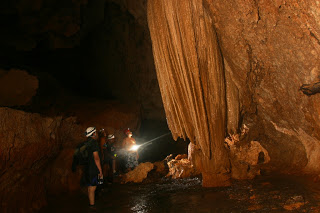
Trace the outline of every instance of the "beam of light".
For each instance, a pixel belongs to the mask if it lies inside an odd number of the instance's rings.
[[[143,145],[146,144],[148,144],[156,140],[165,136],[169,134],[171,134],[171,132],[167,132],[169,133],[166,133],[155,138],[151,140],[144,143]]]
[[[134,145],[128,150],[133,151],[137,151],[140,147],[149,145],[150,144],[154,141],[167,135],[171,133],[171,132],[164,134],[151,140],[144,143],[140,145]]]
[[[169,133],[166,133],[155,138],[144,143],[140,145],[135,145],[133,146],[138,146],[135,151],[141,147],[141,150],[145,148],[147,146],[151,144],[152,142],[165,136],[171,134],[171,132],[167,132]]]
[[[143,146],[141,145],[133,145],[130,149],[130,151],[137,151],[138,150],[140,146]]]

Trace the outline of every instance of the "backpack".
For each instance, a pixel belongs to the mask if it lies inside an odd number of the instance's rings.
[[[88,146],[89,145],[87,141],[80,143],[75,149],[73,157],[72,168],[72,172],[75,172],[78,165],[88,165],[89,161],[89,157]]]

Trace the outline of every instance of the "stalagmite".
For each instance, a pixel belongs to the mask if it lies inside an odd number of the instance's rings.
[[[176,0],[169,1],[163,0],[148,0],[148,22],[152,41],[156,70],[168,123],[170,129],[174,138],[180,137],[184,138],[188,137],[192,143],[201,149],[201,153],[198,157],[196,166],[202,171],[203,181],[203,186],[216,186],[229,185],[229,163],[226,151],[223,146],[226,129],[226,92],[225,77],[222,60],[212,20],[209,14],[203,6],[201,1],[191,0],[180,1]]]

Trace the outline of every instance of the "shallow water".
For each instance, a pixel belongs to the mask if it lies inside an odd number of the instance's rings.
[[[137,184],[113,184],[106,186],[101,196],[96,202],[96,212],[137,212],[141,213],[156,212],[215,212],[219,213],[244,212],[320,212],[320,186],[306,179],[288,176],[260,176],[254,180],[234,181],[231,187],[209,188],[201,188],[201,179],[197,178],[178,180],[173,180],[163,179],[155,183]],[[48,206],[41,210],[42,213],[53,212],[88,212],[88,202],[85,194],[79,194],[77,195],[66,195],[58,197],[50,197]]]

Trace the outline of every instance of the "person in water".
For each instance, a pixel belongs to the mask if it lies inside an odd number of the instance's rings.
[[[137,150],[134,150],[132,149],[135,144],[136,146],[136,142],[134,138],[132,138],[132,133],[129,128],[124,131],[124,132],[126,136],[122,143],[122,147],[124,151],[125,165],[126,171],[130,171],[134,169],[137,165],[138,167],[138,160],[139,156]]]
[[[94,207],[95,203],[95,193],[98,183],[99,179],[103,179],[103,177],[101,165],[101,152],[97,141],[98,137],[95,127],[89,127],[86,129],[87,145],[89,161],[87,165],[85,166],[84,173],[85,182],[88,187],[88,191],[89,205],[90,207]]]
[[[116,173],[116,157],[117,157],[115,145],[115,138],[114,134],[110,134],[107,136],[107,140],[106,142],[103,146],[104,158],[104,162],[107,166],[108,164],[108,171],[107,169],[105,176],[106,174],[107,179],[109,182],[113,182],[113,177]]]

